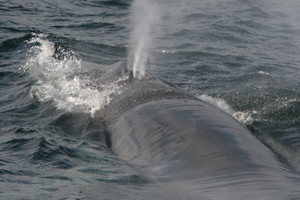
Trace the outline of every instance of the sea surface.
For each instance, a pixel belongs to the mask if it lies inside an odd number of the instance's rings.
[[[159,184],[143,178],[143,173],[114,154],[101,142],[84,138],[88,124],[92,121],[94,112],[109,103],[111,94],[119,90],[112,85],[102,87],[107,89],[100,92],[95,84],[96,74],[84,74],[86,63],[102,66],[111,65],[120,61],[127,62],[136,18],[144,16],[132,15],[132,0],[25,0],[0,0],[0,199],[141,199],[145,196],[159,199]],[[205,0],[163,0],[155,2],[155,22],[151,27],[151,41],[148,53],[147,70],[176,84],[186,91],[205,101],[218,107],[231,115],[244,125],[267,146],[280,156],[282,164],[297,176],[300,171],[300,5],[299,0]],[[295,179],[295,184],[299,185],[300,179]],[[178,194],[177,199],[184,199]]]

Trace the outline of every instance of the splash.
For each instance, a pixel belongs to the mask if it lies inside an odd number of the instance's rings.
[[[225,112],[230,115],[242,124],[246,125],[250,125],[255,121],[253,118],[257,113],[256,111],[248,112],[234,111],[234,109],[232,109],[230,105],[229,105],[222,99],[218,98],[214,98],[204,94],[200,95],[198,95],[197,98],[203,101],[213,105],[216,107],[217,107]]]
[[[232,115],[236,112],[222,99],[216,98],[214,98],[204,94],[200,95],[197,95],[197,98],[203,101],[213,105],[216,107],[217,107],[227,113],[231,115]]]
[[[132,5],[131,9],[132,9],[131,16],[134,28],[131,34],[131,38],[130,42],[131,44],[131,48],[129,52],[129,68],[132,67],[133,73],[134,78],[142,79],[145,74],[147,61],[149,57],[150,51],[152,47],[153,43],[151,36],[151,31],[155,23],[159,20],[158,13],[158,8],[154,2],[149,0],[135,0]]]
[[[66,51],[62,48],[57,48],[56,50],[54,43],[48,41],[44,35],[38,35],[27,42],[33,45],[28,53],[26,62],[22,66],[22,70],[27,72],[36,80],[35,84],[31,87],[31,95],[40,102],[46,102],[51,100],[55,102],[57,108],[70,111],[82,111],[90,112],[93,117],[95,110],[99,110],[106,105],[110,103],[111,98],[110,97],[111,94],[120,92],[120,87],[114,82],[108,85],[95,85],[96,80],[94,80],[92,76],[80,76],[82,70],[81,67],[81,57],[71,51]]]

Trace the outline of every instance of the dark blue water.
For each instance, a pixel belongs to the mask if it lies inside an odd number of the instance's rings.
[[[84,71],[87,62],[102,65],[108,65],[127,60],[131,30],[134,28],[130,17],[132,0],[81,1],[77,0],[61,1],[13,0],[5,1],[1,0],[0,5],[0,180],[0,199],[119,199],[170,198],[165,191],[173,191],[172,199],[182,199],[187,198],[172,186],[164,185],[164,190],[160,189],[161,185],[141,170],[123,161],[113,154],[101,140],[91,140],[84,136],[93,130],[93,112],[110,102],[110,94],[119,90],[113,86],[102,86],[107,89],[99,92],[94,84],[97,74],[83,74],[76,76],[77,71]],[[300,170],[300,25],[299,2],[295,0],[280,1],[276,0],[250,1],[246,0],[180,1],[163,0],[157,3],[160,17],[151,33],[153,40],[150,51],[147,69],[154,74],[159,75],[175,83],[188,92],[223,109],[249,128],[263,142],[278,154],[284,168],[296,176]],[[299,180],[294,179],[295,185],[299,184]],[[291,199],[296,197],[291,194]]]

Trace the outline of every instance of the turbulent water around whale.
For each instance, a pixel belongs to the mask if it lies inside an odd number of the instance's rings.
[[[222,199],[230,191],[236,191],[228,178],[216,183],[210,179],[190,183],[160,182],[149,173],[131,163],[125,161],[112,152],[100,133],[105,132],[104,127],[95,125],[95,113],[111,103],[114,96],[122,93],[123,89],[118,83],[127,80],[126,76],[106,84],[98,79],[103,76],[103,69],[108,70],[120,61],[128,61],[132,37],[132,1],[126,0],[86,1],[39,1],[31,0],[24,2],[13,0],[0,2],[0,123],[0,199],[177,199],[188,199],[198,192],[201,184],[201,191],[210,199]],[[285,192],[290,187],[290,199],[299,199],[300,143],[299,123],[300,101],[299,91],[300,41],[300,16],[298,12],[300,5],[296,0],[278,1],[217,0],[209,1],[158,1],[159,19],[150,33],[152,38],[146,68],[155,76],[160,76],[177,85],[188,93],[225,111],[249,129],[261,142],[272,150],[283,170],[290,174],[287,178],[292,184],[285,187]],[[258,199],[264,199],[266,194],[259,193],[254,196]],[[184,193],[178,188],[183,188]]]

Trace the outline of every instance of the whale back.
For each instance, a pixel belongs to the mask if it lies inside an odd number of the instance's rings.
[[[120,62],[113,65],[98,79],[97,85],[102,85],[114,87],[117,90],[111,96],[110,103],[95,113],[95,117],[104,121],[109,124],[115,121],[119,116],[135,106],[154,100],[161,99],[192,99],[197,100],[197,98],[187,93],[182,90],[177,86],[160,77],[156,77],[146,72],[144,78],[140,80],[133,78],[132,71],[128,69],[126,62]]]
[[[134,79],[124,63],[119,63],[105,72],[98,81],[98,85],[111,84],[119,88],[118,92],[112,93],[110,103],[95,113],[95,118],[107,125],[109,147],[120,159],[154,177],[163,187],[172,188],[195,197],[189,199],[195,199],[209,197],[206,199],[250,199],[263,197],[265,199],[287,199],[299,195],[298,186],[292,181],[295,174],[289,173],[290,168],[282,162],[280,157],[263,144],[242,125],[229,115],[183,91],[173,84],[163,79],[147,73],[142,80]]]
[[[162,172],[166,174],[172,173],[179,177],[189,178],[202,177],[239,172],[255,173],[265,168],[269,170],[278,170],[279,166],[271,151],[267,148],[247,130],[232,117],[210,105],[200,101],[194,100],[170,99],[152,101],[139,105],[123,114],[110,127],[112,146],[113,151],[120,155],[123,159],[140,166],[159,169],[157,173]]]

